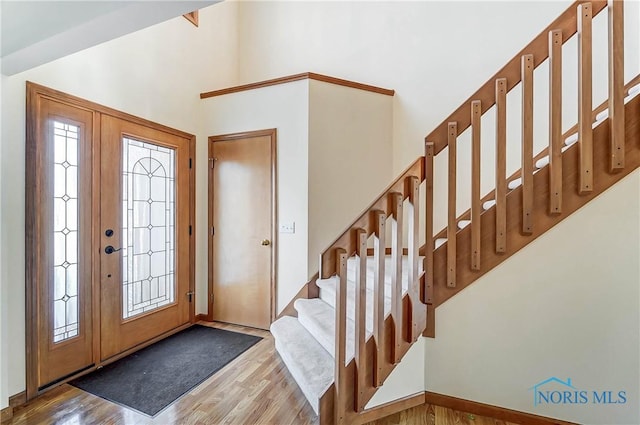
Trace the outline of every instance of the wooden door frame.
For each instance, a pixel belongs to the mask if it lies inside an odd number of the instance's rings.
[[[39,220],[39,202],[33,189],[38,184],[32,167],[26,167],[25,193],[25,297],[26,363],[26,400],[30,400],[47,391],[152,344],[195,323],[195,299],[189,304],[189,323],[126,351],[106,361],[100,362],[100,275],[99,270],[100,260],[98,250],[92,250],[91,259],[92,268],[92,314],[93,354],[94,366],[53,383],[42,389],[38,389],[37,369],[38,365],[37,298],[39,276],[36,267],[37,256],[35,252],[41,236],[30,230],[35,229]],[[195,165],[196,139],[195,135],[175,129],[65,93],[27,81],[26,86],[26,164],[36,164],[39,154],[39,141],[41,136],[38,129],[39,111],[39,99],[48,99],[77,108],[93,111],[93,138],[92,142],[93,160],[93,187],[99,187],[100,183],[100,161],[100,123],[102,115],[108,115],[157,130],[181,137],[189,140],[189,214],[190,228],[189,251],[189,290],[195,293],[195,249],[196,245],[195,214],[196,174]],[[101,230],[99,220],[92,222],[92,246],[99,242]],[[93,209],[100,204],[100,193],[96,190],[92,190],[91,204]]]
[[[215,197],[212,184],[215,160],[212,155],[213,144],[217,142],[229,141],[266,136],[270,137],[271,159],[271,198],[272,234],[270,300],[270,324],[275,320],[276,309],[277,289],[278,241],[278,194],[277,185],[278,181],[277,152],[277,128],[267,129],[211,136],[208,139],[208,256],[208,275],[207,310],[206,320],[213,321],[214,284],[213,279],[213,264],[214,254],[212,229],[214,224],[213,219],[214,201]]]

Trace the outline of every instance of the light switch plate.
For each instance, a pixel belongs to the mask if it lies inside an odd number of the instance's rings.
[[[291,221],[289,222],[281,222],[279,226],[279,232],[282,233],[288,233],[292,234],[295,233],[295,222]]]

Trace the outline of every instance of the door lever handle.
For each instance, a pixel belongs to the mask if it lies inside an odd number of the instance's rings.
[[[110,245],[109,245],[105,247],[104,252],[107,254],[111,254],[115,252],[119,251],[123,248],[117,248],[117,249]]]

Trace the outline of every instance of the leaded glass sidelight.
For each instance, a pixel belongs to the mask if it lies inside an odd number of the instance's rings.
[[[78,161],[79,127],[53,120],[53,208],[54,212],[53,227],[53,280],[54,284],[53,309],[53,342],[61,342],[79,335],[78,274],[78,235],[79,227],[78,194]]]
[[[175,278],[174,274],[175,254],[174,246],[175,232],[175,150],[124,137],[123,142],[123,206],[122,219],[123,273],[122,277],[123,293],[123,320],[151,311],[175,301]]]

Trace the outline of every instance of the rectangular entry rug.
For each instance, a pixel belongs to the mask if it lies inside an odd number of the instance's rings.
[[[119,360],[87,375],[74,380],[70,384],[88,392],[113,402],[127,406],[150,416],[154,416],[178,398],[205,380],[263,338],[199,325],[195,325]]]

